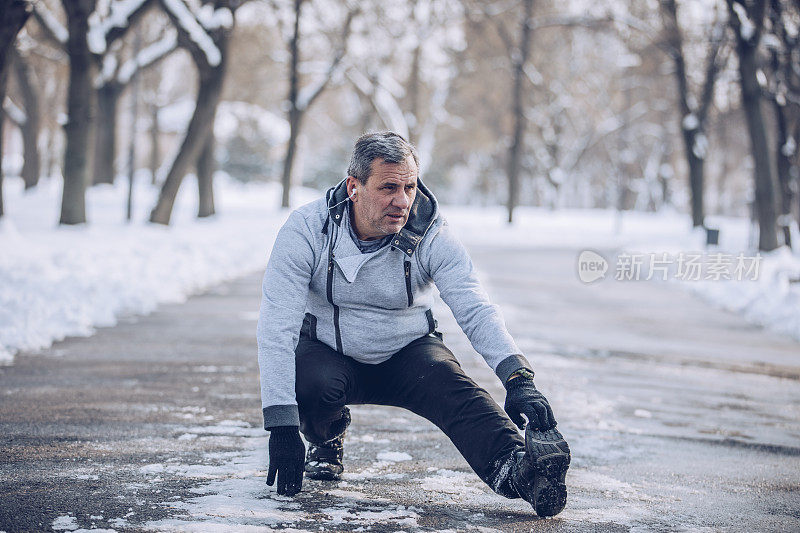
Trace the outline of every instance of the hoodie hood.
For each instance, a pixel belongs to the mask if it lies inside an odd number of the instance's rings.
[[[408,220],[401,230],[392,237],[391,245],[405,253],[409,257],[413,255],[426,233],[438,216],[438,203],[434,195],[418,177],[417,186],[417,193],[414,201],[410,209]],[[330,189],[326,192],[329,219],[323,227],[323,233],[327,233],[328,223],[332,220],[337,226],[341,226],[348,200],[346,178]]]

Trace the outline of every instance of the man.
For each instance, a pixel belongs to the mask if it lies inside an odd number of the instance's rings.
[[[416,150],[398,134],[386,132],[363,135],[356,143],[346,179],[328,191],[325,198],[295,209],[277,235],[264,277],[258,334],[264,428],[270,432],[268,486],[277,481],[278,494],[294,495],[301,489],[303,472],[315,479],[338,479],[341,474],[345,431],[351,420],[347,404],[378,404],[404,407],[430,420],[444,431],[480,478],[500,495],[528,500],[540,517],[558,514],[566,504],[565,476],[570,460],[569,448],[558,430],[549,403],[533,385],[533,371],[507,331],[498,308],[489,302],[477,279],[471,260],[438,211],[437,200],[419,179]],[[434,284],[473,345],[500,378],[507,390],[504,412],[462,369],[442,340],[431,311]],[[529,419],[523,440],[513,423],[522,428]],[[307,458],[300,430],[310,445]]]

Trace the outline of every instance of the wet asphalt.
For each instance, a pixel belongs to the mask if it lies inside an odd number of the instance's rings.
[[[246,449],[250,461],[266,461],[266,439],[262,431],[255,338],[261,272],[249,275],[175,305],[164,305],[147,317],[128,317],[88,338],[69,338],[40,353],[19,353],[11,365],[0,367],[0,531],[51,531],[65,515],[71,527],[141,531],[170,529],[227,531],[236,527],[340,531],[498,530],[503,531],[798,531],[800,522],[800,343],[751,325],[668,284],[605,281],[584,286],[574,273],[577,250],[470,249],[492,300],[500,304],[512,334],[535,367],[538,387],[547,395],[573,452],[567,509],[555,519],[539,520],[524,502],[501,499],[484,487],[447,439],[430,423],[400,409],[357,405],[344,451],[347,473],[340,483],[307,481],[299,498],[287,502],[265,487],[250,504],[286,510],[285,519],[238,519],[237,510],[221,506],[215,513],[196,506],[198,494],[209,494],[209,479],[225,481],[227,465]],[[469,374],[503,404],[502,387],[468,342],[441,301],[434,310],[447,342]],[[385,461],[386,450],[408,454],[407,460]],[[333,509],[343,508],[351,514],[337,520]],[[395,519],[379,515],[388,508]],[[254,479],[263,481],[256,465]]]

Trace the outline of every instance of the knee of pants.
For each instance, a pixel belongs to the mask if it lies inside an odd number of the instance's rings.
[[[442,359],[436,358],[428,363],[415,374],[415,378],[408,386],[408,393],[407,404],[411,410],[437,424],[453,418],[460,418],[470,413],[477,406],[476,412],[484,412],[483,405],[489,395],[464,373],[462,369],[454,359],[446,358]]]
[[[298,375],[296,379],[296,395],[298,406],[301,410],[311,409],[334,410],[344,407],[346,402],[345,383],[339,379],[333,378],[319,374],[302,376]]]
[[[435,357],[426,362],[421,378],[429,383],[427,385],[446,385],[459,382],[466,376],[458,363],[455,359],[448,357]]]

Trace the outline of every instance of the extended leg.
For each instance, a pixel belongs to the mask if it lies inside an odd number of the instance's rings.
[[[487,392],[466,375],[452,353],[438,337],[426,336],[412,342],[387,361],[376,366],[375,370],[386,383],[384,397],[381,402],[406,408],[428,419],[440,428],[448,436],[476,473],[497,492],[508,497],[518,497],[513,488],[497,486],[498,461],[512,455],[514,451],[524,449],[524,440],[508,417]]]

